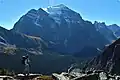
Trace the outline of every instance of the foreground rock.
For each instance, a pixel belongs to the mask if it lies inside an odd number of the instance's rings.
[[[93,73],[87,74],[87,72],[84,73],[80,72],[82,73],[74,72],[66,73],[68,72],[62,72],[61,74],[53,73],[52,76],[45,75],[39,74],[30,74],[29,76],[25,76],[22,74],[17,74],[17,75],[13,77],[9,76],[0,76],[0,80],[3,80],[4,77],[4,79],[13,80],[120,80],[120,76],[116,75],[111,75],[105,72],[103,72],[97,71],[99,72],[95,71],[90,71]]]
[[[99,80],[99,75],[97,74],[93,74],[95,73],[87,75],[86,75],[74,78],[73,80]]]
[[[79,76],[78,73],[74,73],[74,75],[70,73],[70,74],[64,72],[60,74],[56,74],[56,73],[52,74],[53,79],[55,79],[55,80],[120,80],[120,76],[117,76],[117,75],[116,76],[115,75],[111,75],[105,72],[99,72],[99,71],[97,72],[97,71],[96,72],[95,71],[92,71],[93,73],[90,73],[90,74],[86,74],[87,72],[84,74],[84,73],[79,73]],[[77,76],[75,76],[76,74]],[[95,73],[94,73],[95,72]]]
[[[19,74],[15,76],[14,79],[21,80],[29,80],[34,79],[32,80],[37,79],[41,76],[43,75],[39,74],[30,74],[27,76],[22,75],[24,74]]]
[[[69,80],[69,76],[68,73],[63,73],[59,74],[53,73],[52,75],[55,80]]]
[[[14,80],[14,78],[10,76],[0,76],[0,80]]]

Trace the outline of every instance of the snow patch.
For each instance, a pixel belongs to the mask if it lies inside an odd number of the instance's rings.
[[[58,7],[50,7],[46,10],[50,13],[48,14],[56,14],[61,15],[62,13],[60,8]]]
[[[97,49],[97,50],[101,52],[103,51],[98,48]]]
[[[42,25],[38,24],[38,23],[40,16],[37,16],[36,20],[35,20],[34,24],[40,27],[42,27]]]
[[[59,4],[61,5],[51,6],[51,8],[53,8],[64,9],[68,8],[63,4]]]
[[[42,27],[41,25],[35,22],[34,24],[37,26]]]
[[[49,13],[47,8],[41,8],[48,13]]]
[[[68,19],[66,19],[65,18],[66,22],[70,23],[71,21]]]

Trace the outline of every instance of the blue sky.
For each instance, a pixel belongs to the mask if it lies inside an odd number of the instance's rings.
[[[70,8],[80,13],[83,18],[83,19],[87,20],[94,21],[106,22],[106,24],[112,24],[114,23],[120,25],[120,0],[50,0],[52,1],[46,0],[0,0],[0,26],[2,26],[8,29],[11,29],[16,21],[24,14],[28,11],[33,8],[37,9],[41,7],[45,8],[50,5],[48,4],[55,5],[60,4],[62,3],[69,7]]]

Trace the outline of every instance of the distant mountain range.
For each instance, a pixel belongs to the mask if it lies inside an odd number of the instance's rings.
[[[41,8],[37,9],[39,10],[32,9],[29,11],[18,20],[15,24],[13,28],[14,29],[8,30],[1,27],[0,28],[0,53],[1,59],[0,57],[1,63],[0,61],[1,66],[0,67],[3,67],[8,68],[8,66],[11,66],[11,68],[17,70],[17,71],[21,71],[20,58],[20,56],[24,55],[28,52],[31,56],[32,54],[33,64],[32,71],[47,73],[47,71],[51,72],[63,70],[66,70],[69,65],[81,61],[78,57],[84,58],[84,59],[93,57],[99,55],[104,51],[105,45],[110,44],[120,36],[119,29],[120,31],[120,27],[115,24],[107,26],[103,21],[102,23],[95,21],[92,25],[92,22],[84,20],[79,13],[76,12],[70,9],[66,6],[62,4],[59,5],[50,7],[45,9]],[[16,61],[14,61],[18,66],[16,67],[11,63],[12,57]],[[6,58],[5,63],[1,62]],[[33,55],[40,55],[38,56],[34,56],[33,58]],[[11,64],[4,64],[8,62]],[[7,58],[6,54],[9,55]],[[12,55],[10,54],[14,55],[15,56],[10,56]],[[62,66],[60,65],[63,64]],[[50,68],[55,68],[53,69]]]

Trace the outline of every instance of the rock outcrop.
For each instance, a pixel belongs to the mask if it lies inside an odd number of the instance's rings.
[[[120,67],[119,69],[120,65],[120,62],[119,64],[120,60],[120,53],[119,55],[120,51],[120,39],[117,40],[106,48],[103,53],[94,58],[86,65],[86,69],[94,69],[92,70],[96,69],[96,70],[100,69],[113,74],[119,74],[120,72]]]
[[[56,80],[119,80],[120,78],[120,76],[116,75],[110,75],[110,74],[103,71],[102,72],[96,71],[92,71],[92,73],[88,74],[84,73],[80,72],[82,73],[78,73],[74,72],[74,74],[70,74],[63,72],[60,74],[54,73],[52,74],[52,78]],[[78,74],[79,74],[79,75],[78,76]],[[75,75],[76,75],[76,76],[75,77]]]

